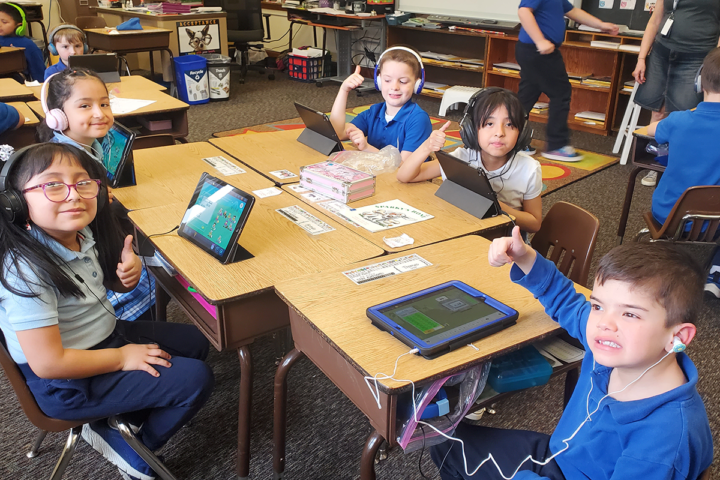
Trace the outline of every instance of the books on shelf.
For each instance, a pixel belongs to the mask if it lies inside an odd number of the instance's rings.
[[[611,78],[608,76],[589,76],[591,77],[584,78],[581,83],[583,85],[605,88],[610,88],[611,84]]]
[[[603,31],[599,29],[585,25],[579,25],[577,30],[591,32],[600,33]],[[619,30],[619,34],[625,33],[630,31],[629,27],[626,25],[618,25]]]
[[[428,82],[426,81],[423,86],[423,89],[432,91],[442,93],[447,89],[451,87],[450,86],[446,84],[436,83],[432,82]]]
[[[521,68],[520,68],[519,64],[511,62],[502,62],[500,63],[494,63],[493,66],[494,67],[501,69],[509,70],[513,70],[517,72],[519,72]]]
[[[624,51],[636,53],[640,53],[640,45],[624,44],[623,44],[618,47],[619,50]]]
[[[443,54],[430,51],[420,52],[421,57],[423,58],[423,62],[429,65],[433,65],[467,69],[470,70],[481,70],[484,64],[484,60],[460,57],[450,54]]]
[[[591,77],[592,73],[574,73],[568,72],[568,76],[570,83],[576,84],[580,84],[585,79]]]
[[[634,79],[624,82],[622,90],[626,92],[632,92],[633,88],[634,88],[635,80]]]
[[[605,126],[605,113],[586,111],[575,113],[575,120],[583,123],[592,125]]]
[[[618,50],[620,44],[615,42],[596,40],[594,40],[590,43],[592,47],[596,47],[612,49]]]
[[[536,102],[531,110],[531,113],[538,114],[542,115],[543,114],[547,113],[549,107],[549,103],[545,102]]]

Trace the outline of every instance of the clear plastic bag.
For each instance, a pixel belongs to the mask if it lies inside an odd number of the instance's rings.
[[[458,398],[448,414],[421,421],[434,427],[445,434],[451,436],[457,426],[467,413],[484,389],[489,373],[491,362],[487,362],[455,375],[438,380],[416,393],[417,418],[420,419],[421,414],[432,401],[441,387],[453,387],[459,390]],[[408,395],[406,408],[407,416],[399,430],[400,434],[397,440],[404,452],[408,453],[442,443],[447,439],[428,426],[418,423],[413,414],[413,405],[410,397]]]
[[[402,160],[399,150],[392,146],[386,146],[378,152],[344,151],[334,153],[329,156],[328,160],[374,175],[390,172],[394,172],[400,165]]]

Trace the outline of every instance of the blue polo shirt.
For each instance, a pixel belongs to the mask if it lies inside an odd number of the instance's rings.
[[[414,152],[430,135],[432,131],[432,126],[429,115],[418,105],[411,100],[405,103],[390,122],[386,122],[385,116],[386,112],[386,106],[385,102],[373,105],[367,110],[360,113],[351,123],[360,129],[365,135],[369,144],[378,149],[390,145],[396,147],[400,151],[407,151]]]
[[[18,110],[11,106],[0,102],[0,134],[13,129],[19,124],[20,118]]]
[[[526,7],[532,9],[537,23],[545,38],[557,45],[563,44],[565,31],[564,15],[575,7],[567,0],[522,0],[518,8]],[[534,43],[523,27],[519,34],[519,41],[532,44]]]
[[[701,185],[720,185],[720,152],[714,146],[713,141],[720,137],[720,103],[708,102],[701,102],[695,111],[675,111],[657,125],[655,136],[658,143],[669,143],[667,167],[653,194],[652,201],[652,213],[654,218],[662,224],[683,192],[691,187]]]
[[[9,35],[11,36],[0,36],[0,47],[8,47],[13,46],[19,48],[25,48],[24,52],[26,59],[27,67],[27,71],[22,73],[28,73],[32,80],[41,81],[44,77],[45,63],[43,55],[41,51],[34,42],[30,38],[23,36]]]
[[[46,69],[44,75],[44,80],[46,80],[52,75],[56,73],[58,73],[66,69],[67,67],[62,60],[59,60],[57,64],[51,66]]]

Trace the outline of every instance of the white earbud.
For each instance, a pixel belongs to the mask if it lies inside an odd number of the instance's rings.
[[[673,338],[673,345],[672,352],[677,353],[683,352],[686,348],[686,345],[681,341],[679,337],[675,336]]]

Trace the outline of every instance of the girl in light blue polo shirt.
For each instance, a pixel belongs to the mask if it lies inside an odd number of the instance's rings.
[[[419,147],[431,134],[432,126],[429,115],[412,100],[412,95],[421,93],[424,82],[424,69],[420,55],[409,47],[390,47],[382,53],[376,65],[374,79],[376,88],[381,91],[385,102],[375,105],[357,115],[350,123],[346,123],[345,113],[349,92],[363,84],[364,79],[360,74],[360,66],[357,66],[355,73],[346,79],[341,86],[332,108],[330,119],[336,132],[341,140],[351,139],[359,151],[376,152],[388,145],[396,147],[401,153],[403,161]]]
[[[108,204],[107,183],[103,167],[82,150],[66,144],[43,143],[17,151],[5,164],[0,175],[0,256],[4,264],[0,276],[0,326],[9,352],[24,375],[29,388],[43,412],[51,417],[66,420],[103,418],[83,427],[82,437],[120,469],[123,478],[153,480],[156,474],[108,423],[107,417],[123,413],[129,423],[139,426],[137,436],[151,451],[157,450],[196,413],[210,396],[214,382],[212,371],[204,362],[210,345],[195,326],[164,322],[129,322],[116,319],[112,306],[106,297],[106,287],[125,292],[136,286],[143,266],[131,248],[132,236],[123,237]]]

